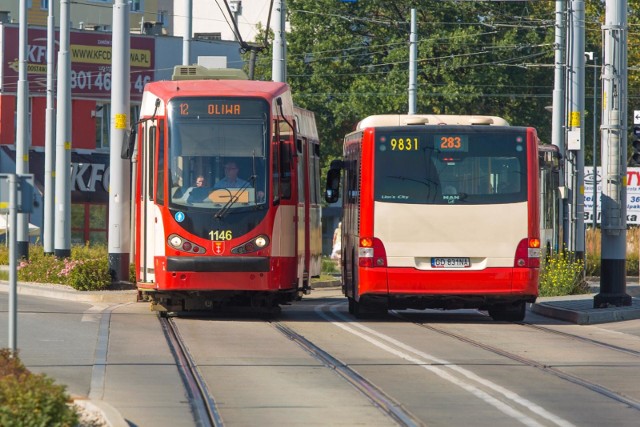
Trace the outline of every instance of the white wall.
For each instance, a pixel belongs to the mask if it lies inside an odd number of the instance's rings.
[[[232,29],[233,25],[228,15],[223,0],[193,0],[193,18],[192,29],[194,33],[203,33],[220,32],[223,40],[234,40]],[[256,27],[257,23],[262,22],[262,28],[266,27],[271,0],[241,0],[241,13],[238,17],[238,25],[242,39],[244,42],[254,41],[257,34]],[[186,0],[174,1],[174,9],[173,34],[180,37],[184,36],[186,29]],[[274,18],[272,13],[271,23],[273,27]],[[218,4],[222,7],[222,12],[218,5]]]

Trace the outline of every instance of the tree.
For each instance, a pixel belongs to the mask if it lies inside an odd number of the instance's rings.
[[[287,76],[296,103],[315,112],[321,139],[321,155],[324,166],[341,154],[342,138],[362,119],[371,114],[407,113],[408,105],[410,8],[416,8],[418,19],[418,86],[417,109],[418,113],[498,115],[505,118],[513,125],[535,126],[543,142],[551,139],[551,115],[544,109],[552,103],[554,51],[555,2],[499,2],[477,1],[469,2],[430,0],[407,2],[372,0],[344,3],[337,0],[288,0],[290,31],[287,35]],[[586,47],[601,54],[600,26],[604,15],[603,1],[587,0]],[[271,79],[271,51],[265,50],[259,57],[255,72],[258,79]],[[629,61],[640,59],[640,44],[632,42],[639,18],[630,16]],[[640,84],[637,73],[630,68],[630,92]],[[640,6],[640,0],[628,0],[631,8]],[[586,105],[588,115],[592,105]]]

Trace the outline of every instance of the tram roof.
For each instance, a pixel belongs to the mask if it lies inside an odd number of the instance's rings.
[[[471,115],[442,115],[420,114],[409,115],[389,114],[384,115],[372,115],[360,121],[355,130],[361,130],[368,127],[395,126],[428,125],[479,125],[502,126],[509,126],[509,124],[505,119],[495,116]]]
[[[145,87],[145,91],[154,93],[155,95],[166,99],[175,96],[231,96],[251,97],[256,96],[270,98],[278,96],[290,90],[287,83],[267,81],[243,80],[235,80],[225,79],[223,80],[184,80],[151,82]]]

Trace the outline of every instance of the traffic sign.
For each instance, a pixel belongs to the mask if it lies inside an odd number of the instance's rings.
[[[634,117],[634,124],[640,124],[640,110],[634,110],[633,119]]]

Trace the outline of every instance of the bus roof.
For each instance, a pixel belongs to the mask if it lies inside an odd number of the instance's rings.
[[[355,130],[361,130],[368,127],[393,126],[424,125],[480,125],[509,126],[508,121],[496,116],[468,115],[439,115],[421,114],[409,115],[388,114],[384,115],[372,115],[360,121]]]

